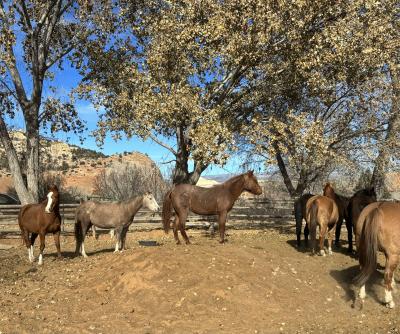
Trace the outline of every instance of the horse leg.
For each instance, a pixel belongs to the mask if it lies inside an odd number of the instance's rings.
[[[325,255],[324,245],[325,237],[327,230],[327,224],[323,222],[321,222],[320,227],[320,235],[319,242],[320,254],[321,256],[325,256],[326,254]]]
[[[177,214],[176,213],[173,225],[173,229],[174,237],[175,240],[177,245],[179,245],[181,243],[179,237],[178,232],[179,218]]]
[[[297,205],[295,205],[295,213],[296,229],[297,245],[298,249],[301,245],[301,236],[302,222],[303,218],[297,211]]]
[[[62,258],[60,246],[60,234],[61,232],[59,231],[54,233],[53,232],[53,236],[55,244],[57,250],[57,254],[58,258]]]
[[[121,240],[122,244],[121,247],[121,251],[126,249],[125,245],[127,233],[129,228],[129,224],[128,226],[124,226],[121,233]]]
[[[31,241],[29,237],[29,233],[27,230],[23,229],[22,230],[22,237],[27,248],[28,252],[28,256],[30,263],[32,263],[34,262],[33,247],[31,243]]]
[[[308,228],[310,232],[311,242],[311,246],[312,252],[314,255],[316,244],[316,225],[318,224],[310,224],[310,226],[308,226]],[[306,224],[309,225],[308,221]]]
[[[305,225],[304,232],[305,242],[306,248],[308,245],[309,229],[307,222]]]
[[[394,272],[399,262],[399,256],[397,255],[393,255],[389,254],[386,263],[384,275],[385,291],[385,302],[387,307],[390,308],[394,308],[395,306],[392,295],[392,284]]]
[[[181,234],[184,239],[186,244],[190,244],[191,243],[185,229],[185,225],[187,217],[188,212],[186,211],[187,212],[182,212],[179,217],[179,227]]]
[[[38,235],[37,233],[32,233],[30,239],[30,245],[31,243],[30,250],[32,258],[32,263],[34,260],[34,244],[36,239]]]
[[[90,222],[88,223],[83,223],[82,221],[81,225],[82,233],[82,240],[80,246],[80,251],[81,255],[85,258],[89,257],[88,256],[85,251],[84,243],[87,232],[91,224]]]
[[[227,215],[227,213],[228,212],[224,211],[220,213],[218,219],[219,223],[220,241],[218,242],[223,243],[225,242],[225,227]]]
[[[348,234],[348,252],[351,253],[353,252],[353,227],[352,223],[350,219],[347,219],[346,222],[346,226]]]
[[[122,231],[122,227],[120,226],[115,229],[116,243],[114,253],[118,252],[120,249],[122,245],[121,239]]]
[[[39,234],[40,240],[40,252],[39,256],[38,265],[42,265],[43,263],[43,256],[45,245],[45,232],[41,231]]]
[[[343,218],[339,218],[339,219],[336,226],[335,239],[335,246],[338,247],[340,246],[340,237],[341,229],[343,221]]]
[[[335,227],[333,227],[329,230],[328,231],[328,254],[331,255],[333,254],[332,251],[333,231],[334,233]]]

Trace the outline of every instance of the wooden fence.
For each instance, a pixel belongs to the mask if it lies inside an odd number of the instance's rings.
[[[231,211],[228,217],[228,226],[234,225],[238,228],[257,228],[258,224],[262,225],[276,223],[289,223],[293,222],[293,201],[287,200],[269,200],[253,199],[239,202]],[[152,212],[148,210],[139,210],[134,219],[133,225],[131,225],[131,229],[136,230],[142,230],[161,229],[161,211],[156,212]],[[17,216],[21,206],[19,205],[0,205],[0,229],[3,234],[12,231],[18,230]],[[60,211],[62,218],[62,227],[63,231],[72,231],[75,218],[75,210],[79,204],[60,204]],[[211,222],[217,222],[216,216],[205,216],[190,214],[187,221],[187,227],[201,229],[207,228]]]

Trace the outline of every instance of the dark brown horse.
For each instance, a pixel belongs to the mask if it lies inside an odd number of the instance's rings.
[[[296,223],[297,246],[298,247],[300,247],[301,243],[301,232],[303,219],[305,219],[306,215],[306,206],[307,202],[310,198],[314,196],[313,194],[303,194],[300,198],[295,201],[294,206],[294,212]],[[307,223],[306,222],[304,229],[305,244],[306,246],[308,245],[308,241],[309,231]]]
[[[232,208],[237,199],[243,191],[247,191],[256,195],[262,194],[262,190],[257,180],[252,171],[236,176],[219,185],[214,186],[210,188],[205,188],[187,184],[181,184],[174,186],[174,188],[166,194],[163,206],[162,216],[164,229],[167,234],[169,230],[173,211],[175,212],[174,227],[173,226],[174,236],[177,244],[181,244],[177,233],[179,228],[182,236],[188,245],[190,242],[185,230],[185,224],[189,210],[197,214],[204,215],[218,215],[220,239],[220,243],[224,243],[225,239],[225,225],[228,213]]]
[[[352,228],[356,235],[356,229],[355,229],[358,218],[360,214],[364,207],[371,203],[376,202],[376,194],[375,189],[372,187],[357,191],[354,195],[350,198],[347,210],[348,212],[348,218],[349,225],[348,229],[349,235],[349,251],[351,252],[353,251],[352,232]]]
[[[344,220],[345,221],[348,234],[348,240],[352,240],[352,229],[348,217],[348,211],[347,209],[350,198],[342,195],[337,194],[333,189],[329,181],[325,186],[324,190],[324,195],[330,197],[334,200],[338,208],[339,216],[338,221],[336,225],[335,238],[335,244],[338,248],[340,245],[340,238],[341,228]],[[325,192],[328,188],[330,192],[329,196],[325,194]],[[350,243],[349,241],[349,252],[350,250]]]
[[[314,254],[316,241],[316,227],[319,226],[320,237],[319,240],[320,255],[325,256],[324,243],[326,234],[328,233],[328,254],[332,255],[332,246],[333,232],[339,218],[339,211],[335,201],[332,197],[334,196],[334,191],[331,185],[328,183],[324,189],[325,196],[316,195],[312,197],[307,201],[306,208],[306,219],[311,236],[311,241],[312,251]]]
[[[365,285],[372,273],[376,270],[377,264],[377,254],[378,250],[382,251],[385,255],[386,260],[384,276],[385,292],[385,302],[387,307],[392,308],[395,306],[392,295],[392,286],[394,282],[394,278],[393,274],[398,265],[400,258],[400,202],[376,202],[369,205],[362,210],[357,223],[357,229],[360,228],[358,249],[361,271],[354,279],[354,283],[360,287],[359,296],[362,302],[366,296],[365,289]]]
[[[19,212],[18,221],[24,242],[28,250],[28,255],[30,263],[34,262],[33,247],[36,238],[39,234],[40,240],[40,253],[38,262],[39,266],[43,264],[43,253],[45,246],[45,235],[48,233],[53,233],[55,244],[57,249],[58,257],[61,257],[60,244],[61,218],[59,211],[59,192],[57,186],[53,185],[49,189],[46,200],[38,204],[29,204],[22,207]],[[29,239],[29,233],[31,233],[31,237]]]
[[[118,202],[103,203],[92,201],[83,202],[76,210],[75,223],[76,255],[81,254],[85,257],[88,257],[85,251],[84,242],[87,231],[93,225],[100,228],[107,229],[115,229],[116,239],[115,252],[122,251],[125,247],[126,236],[129,228],[133,221],[135,215],[142,206],[154,211],[159,210],[159,207],[154,197],[150,192],[143,195],[134,197],[126,201]]]

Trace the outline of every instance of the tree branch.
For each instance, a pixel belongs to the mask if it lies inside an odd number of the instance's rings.
[[[149,136],[152,140],[169,151],[176,156],[177,154],[177,153],[172,147],[165,143],[159,140],[156,136],[151,133],[150,132]]]

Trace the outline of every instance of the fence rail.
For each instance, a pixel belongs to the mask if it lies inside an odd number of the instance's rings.
[[[262,199],[256,200],[251,200],[241,201],[238,205],[234,206],[229,215],[228,220],[231,224],[232,222],[245,224],[257,222],[261,223],[293,221],[293,201],[285,200],[266,200]],[[21,205],[0,205],[0,226],[3,230],[8,228],[17,227],[17,218]],[[161,211],[154,212],[144,209],[139,210],[134,219],[134,223],[146,224],[159,224],[161,221]],[[60,204],[60,213],[62,218],[63,230],[66,228],[69,229],[74,222],[75,218],[75,211],[79,204]],[[207,216],[189,214],[187,221],[188,226],[202,226],[209,225],[210,222],[215,222],[217,217],[215,215]]]

